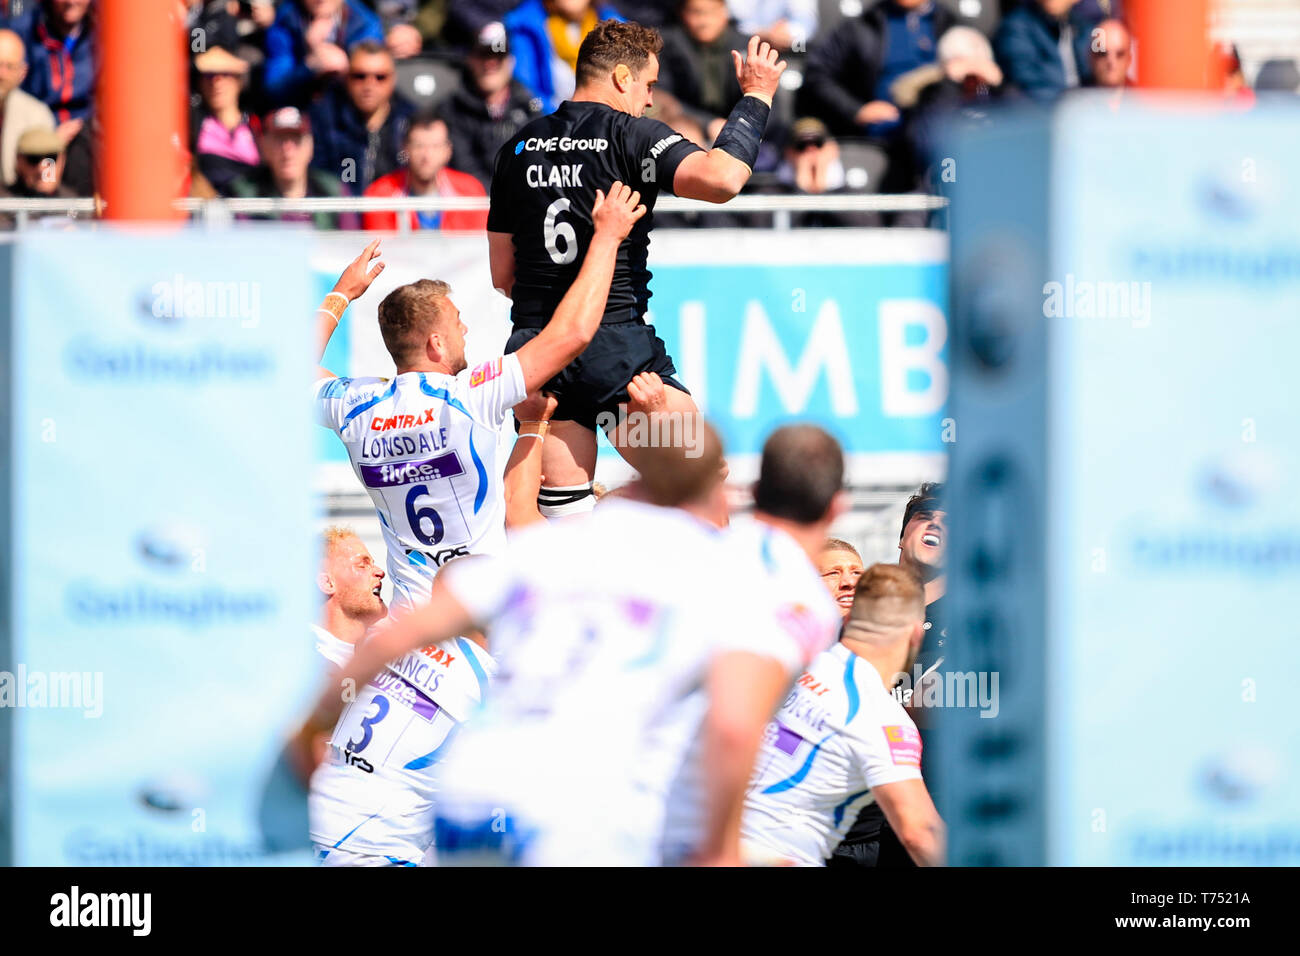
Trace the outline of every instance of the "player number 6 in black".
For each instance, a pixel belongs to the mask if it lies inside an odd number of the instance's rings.
[[[415,508],[415,502],[418,497],[429,494],[427,484],[413,485],[408,492],[405,501],[407,519],[414,536],[426,545],[437,545],[444,537],[444,524],[437,511],[431,507]],[[422,526],[422,520],[430,520],[432,524],[432,535],[426,535]]]
[[[544,239],[545,247],[554,262],[560,265],[565,265],[575,261],[578,252],[576,234],[572,225],[565,222],[557,222],[557,218],[560,214],[568,211],[571,201],[567,198],[556,199],[547,209],[544,222]],[[559,249],[557,241],[563,239],[564,250]]]

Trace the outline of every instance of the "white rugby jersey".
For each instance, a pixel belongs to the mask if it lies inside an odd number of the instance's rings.
[[[802,653],[770,620],[752,611],[762,606],[759,580],[734,568],[722,533],[682,511],[628,501],[612,501],[585,515],[526,529],[512,539],[510,550],[501,560],[453,563],[445,579],[452,593],[489,631],[500,668],[490,702],[444,766],[438,814],[469,824],[505,807],[525,830],[576,834],[574,841],[541,840],[557,850],[543,860],[525,853],[525,863],[655,864],[672,755],[662,739],[678,724],[677,709],[701,690],[714,655],[733,648],[759,650],[796,669]]]
[[[354,471],[375,504],[387,548],[387,571],[394,589],[389,613],[399,614],[427,600],[434,575],[449,559],[467,554],[493,554],[505,548],[503,480],[505,460],[498,460],[498,436],[513,406],[525,398],[524,378],[516,355],[510,354],[452,376],[411,371],[392,378],[326,378],[315,383],[314,394],[319,423],[337,431],[348,452]]]
[[[766,851],[805,865],[823,865],[857,818],[859,811],[873,801],[872,787],[921,777],[921,740],[915,724],[869,663],[839,643],[818,657],[799,679],[766,731],[747,797],[742,824],[742,839]]]
[[[741,519],[732,523],[725,536],[731,562],[743,573],[755,577],[766,613],[786,638],[791,651],[782,659],[791,680],[819,654],[836,642],[843,619],[818,572],[797,542],[784,531],[752,519]],[[703,742],[699,732],[707,710],[707,697],[700,689],[678,708],[676,738],[667,737],[675,768],[668,798],[662,853],[663,862],[673,865],[689,861],[704,834],[705,799],[702,776]],[[733,597],[720,590],[713,599],[732,605]],[[739,625],[729,621],[725,626],[733,630]],[[736,634],[736,640],[743,641],[744,635]]]
[[[355,853],[389,856],[416,864],[433,839],[433,806],[437,791],[436,766],[453,743],[460,727],[482,702],[495,664],[488,654],[466,637],[450,641],[413,651],[388,664],[343,710],[333,732],[325,761],[312,776],[309,800],[310,837],[321,850],[342,849]]]

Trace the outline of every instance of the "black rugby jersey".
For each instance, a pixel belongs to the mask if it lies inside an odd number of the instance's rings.
[[[660,121],[635,117],[599,103],[565,101],[554,113],[534,120],[504,144],[497,155],[487,229],[514,236],[515,260],[512,319],[517,327],[540,327],[548,321],[579,271],[593,232],[591,212],[597,188],[606,191],[617,180],[639,191],[648,211],[621,244],[603,322],[617,322],[640,318],[646,311],[650,274],[646,266],[653,207],[661,189],[671,192],[675,170],[686,156],[703,150]]]

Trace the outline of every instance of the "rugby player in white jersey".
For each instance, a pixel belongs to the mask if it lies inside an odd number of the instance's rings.
[[[769,436],[763,447],[758,479],[753,488],[754,508],[753,517],[735,520],[725,534],[732,564],[751,573],[791,651],[781,659],[787,669],[779,691],[784,692],[803,667],[835,641],[841,627],[841,614],[824,586],[815,563],[833,522],[848,506],[843,486],[844,461],[840,444],[820,427],[805,424],[780,427]],[[706,703],[698,692],[682,702],[674,714],[676,726],[663,734],[673,767],[661,856],[663,864],[678,865],[701,857],[706,820],[702,782],[708,741],[698,733]],[[780,694],[753,701],[770,718],[781,699]],[[718,588],[729,608],[745,598]],[[739,817],[727,823],[729,828],[739,829]]]
[[[322,537],[322,556],[316,585],[324,598],[319,625],[311,625],[318,652],[332,664],[339,667],[351,657],[354,645],[361,640],[368,628],[383,618],[388,611],[380,593],[385,572],[376,565],[364,543],[349,529],[335,526],[326,529]]]
[[[491,554],[504,547],[503,461],[498,461],[498,435],[511,409],[583,351],[600,325],[620,243],[645,213],[639,193],[615,182],[607,195],[598,192],[591,212],[596,229],[577,278],[564,296],[546,328],[519,350],[468,369],[465,357],[465,328],[445,282],[424,279],[395,289],[378,305],[378,326],[397,370],[396,378],[337,378],[323,368],[313,390],[319,422],[339,432],[356,474],[376,507],[386,544],[388,573],[393,583],[392,615],[407,611],[427,597],[432,579],[447,560],[468,554]],[[379,254],[376,240],[347,269],[319,311],[318,345],[321,356],[347,302],[364,292],[378,272],[369,268]]]
[[[922,584],[910,571],[896,565],[876,564],[864,571],[858,582],[853,606],[840,643],[820,655],[797,681],[766,733],[746,802],[742,826],[742,846],[751,862],[823,865],[865,805],[877,803],[905,848],[918,865],[941,865],[944,859],[944,828],[921,776],[922,744],[917,728],[891,690],[901,674],[908,672],[922,644],[925,607]]]
[[[780,628],[753,566],[739,566],[718,527],[727,520],[720,442],[706,426],[695,457],[663,456],[641,476],[640,501],[614,500],[587,515],[520,529],[504,557],[454,563],[433,585],[430,603],[362,644],[343,677],[363,680],[385,661],[431,636],[441,637],[475,625],[486,627],[501,666],[491,699],[444,764],[437,810],[439,862],[483,851],[494,859],[534,865],[648,865],[657,862],[671,762],[662,737],[676,726],[675,710],[700,687],[707,688],[707,713],[701,733],[708,759],[703,785],[707,823],[697,858],[702,862],[736,862],[739,812],[760,735],[803,653]],[[339,701],[337,686],[323,695],[313,722],[329,721]],[[719,585],[736,600],[733,606],[716,601]]]

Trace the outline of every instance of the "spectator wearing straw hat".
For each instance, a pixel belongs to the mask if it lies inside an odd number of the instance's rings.
[[[190,141],[198,169],[220,194],[228,195],[232,183],[242,176],[250,175],[260,163],[256,134],[256,121],[241,109],[239,100],[242,85],[250,68],[244,60],[221,47],[213,47],[194,58],[194,66],[199,78],[200,105],[190,112],[191,134]]]
[[[61,137],[52,129],[36,128],[27,130],[18,138],[15,157],[16,179],[10,187],[0,187],[0,198],[27,199],[77,199],[77,193],[62,182],[65,163],[65,150]],[[57,216],[76,219],[77,213],[30,211],[26,215],[29,220]],[[13,214],[0,214],[0,228],[12,228],[15,218]]]

